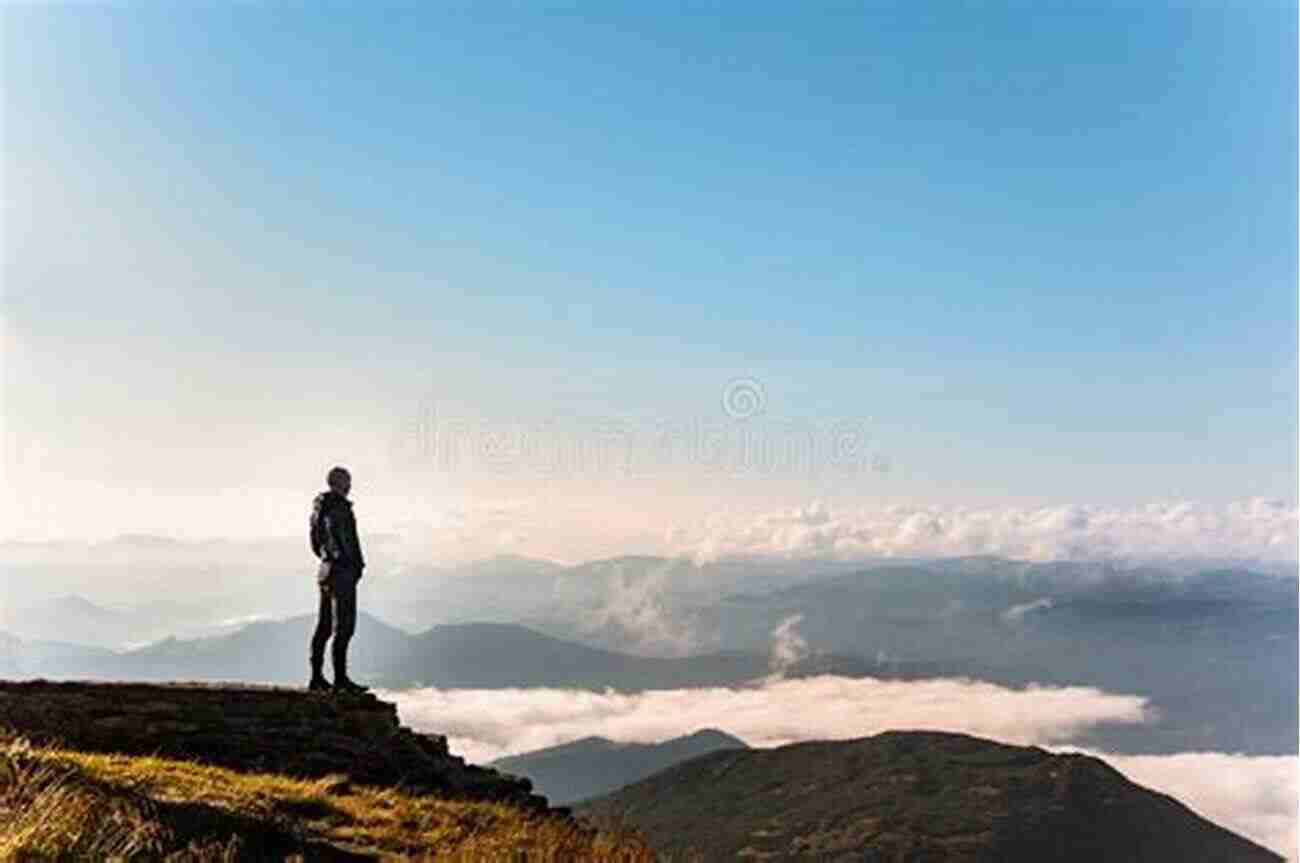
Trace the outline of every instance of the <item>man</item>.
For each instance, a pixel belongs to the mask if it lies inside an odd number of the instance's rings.
[[[313,553],[320,559],[317,580],[320,591],[318,621],[310,646],[311,678],[307,688],[312,691],[331,691],[350,694],[365,692],[367,688],[350,680],[347,674],[347,649],[355,628],[356,616],[356,587],[365,566],[351,503],[348,498],[351,486],[351,475],[344,467],[333,467],[326,476],[329,490],[318,494],[314,500],[310,523],[310,541]],[[322,675],[325,645],[332,635],[333,684]]]

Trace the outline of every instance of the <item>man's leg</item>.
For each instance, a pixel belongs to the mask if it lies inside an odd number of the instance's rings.
[[[320,584],[319,589],[319,596],[318,619],[316,628],[311,639],[309,656],[313,683],[323,679],[322,671],[324,660],[324,653],[326,642],[330,639],[333,629],[334,605],[329,584]]]
[[[347,652],[350,641],[355,630],[356,614],[356,584],[355,573],[345,570],[337,573],[334,589],[334,612],[337,619],[332,646],[332,654],[335,686],[348,680],[347,669]]]

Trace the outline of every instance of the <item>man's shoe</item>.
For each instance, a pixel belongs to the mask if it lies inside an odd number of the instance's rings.
[[[364,693],[368,691],[368,687],[355,682],[344,676],[336,678],[333,688],[335,692],[355,695]]]
[[[320,675],[313,675],[308,685],[308,691],[317,692],[326,692],[331,691],[333,687],[327,679]]]

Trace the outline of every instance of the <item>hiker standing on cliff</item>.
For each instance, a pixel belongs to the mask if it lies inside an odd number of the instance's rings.
[[[344,467],[333,467],[327,475],[328,490],[317,495],[314,500],[310,523],[310,540],[312,551],[320,560],[317,577],[320,593],[317,625],[310,644],[311,678],[307,688],[312,691],[330,691],[354,694],[365,692],[368,688],[350,680],[347,674],[347,649],[355,628],[357,585],[365,566],[349,494],[351,486],[351,475]],[[325,645],[331,636],[334,680],[332,685],[322,674]]]

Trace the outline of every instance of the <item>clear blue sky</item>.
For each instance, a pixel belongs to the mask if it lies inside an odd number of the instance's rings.
[[[357,388],[345,411],[379,429],[423,391],[500,410],[687,415],[711,411],[727,378],[752,375],[766,385],[770,414],[808,417],[871,416],[899,465],[890,493],[945,501],[1295,498],[1297,416],[1296,13],[1291,3],[1130,4],[764,4],[458,4],[446,7],[172,5],[4,9],[6,413],[21,452],[120,452],[119,468],[86,467],[101,484],[177,483],[175,464],[150,474],[157,454],[183,450],[204,464],[223,464],[213,422],[253,439],[283,415],[320,416],[320,377]]]

